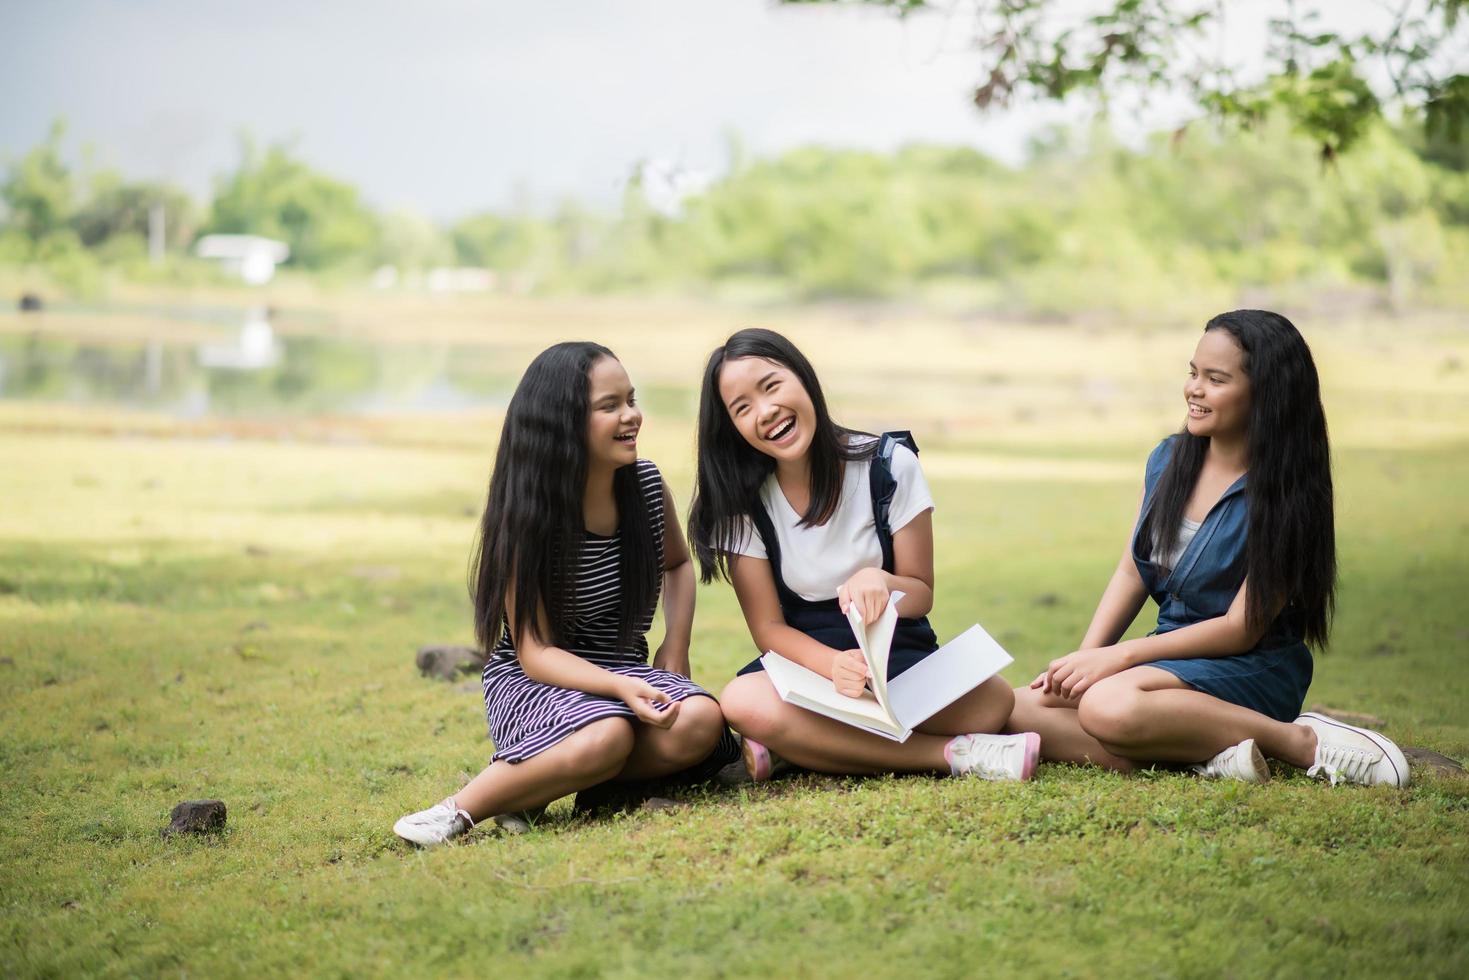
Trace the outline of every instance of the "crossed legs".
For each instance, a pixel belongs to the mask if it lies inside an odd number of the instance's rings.
[[[998,732],[1009,714],[1015,696],[1000,678],[990,679],[930,719],[901,744],[783,702],[763,671],[736,677],[720,695],[725,716],[736,731],[767,746],[782,757],[802,767],[823,773],[863,775],[887,772],[949,772],[943,749],[953,735]]]
[[[607,718],[588,724],[553,746],[519,763],[493,762],[451,797],[457,807],[466,810],[476,822],[496,814],[526,810],[545,805],[566,795],[609,780],[644,780],[672,774],[702,761],[715,749],[723,723],[718,703],[709,697],[695,696],[680,702],[679,714],[671,728],[661,729],[622,718]]]
[[[1313,762],[1317,736],[1305,726],[1276,721],[1260,713],[1195,690],[1169,672],[1155,667],[1134,667],[1097,682],[1079,699],[1067,699],[1026,687],[1017,688],[1015,709],[1006,728],[1011,731],[1037,731],[1041,736],[1042,757],[1050,761],[1094,764],[1126,772],[1145,762],[1199,763],[1227,748],[1252,737],[1263,754],[1306,769]]]

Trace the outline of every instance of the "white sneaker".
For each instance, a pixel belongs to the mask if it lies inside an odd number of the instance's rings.
[[[547,807],[543,805],[526,810],[510,812],[495,815],[491,818],[494,824],[507,833],[514,834],[519,834],[531,831],[544,815]]]
[[[1313,729],[1318,741],[1314,763],[1307,771],[1308,775],[1326,774],[1333,786],[1339,782],[1406,787],[1410,780],[1407,760],[1395,743],[1379,733],[1367,729],[1355,727],[1314,712],[1309,712],[1296,719],[1295,723]]]
[[[451,801],[445,800],[425,810],[402,817],[394,824],[393,829],[398,836],[424,848],[439,846],[468,832],[475,824],[468,813],[451,805]]]
[[[945,745],[944,754],[953,776],[972,776],[989,780],[1025,780],[1031,778],[1039,761],[1040,736],[1032,731],[1013,735],[968,734],[955,737]]]
[[[1267,782],[1271,775],[1265,759],[1252,738],[1225,749],[1206,762],[1190,767],[1193,771],[1205,777],[1231,779],[1243,782],[1258,784]]]

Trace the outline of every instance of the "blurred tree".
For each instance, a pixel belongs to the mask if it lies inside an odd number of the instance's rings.
[[[249,137],[242,139],[242,160],[236,172],[218,180],[207,232],[256,234],[283,240],[291,246],[291,262],[310,268],[324,268],[352,260],[363,261],[372,255],[377,239],[377,223],[353,186],[312,169],[284,144],[272,144],[263,154],[257,151]]]
[[[94,247],[123,235],[132,235],[147,241],[149,233],[150,211],[156,206],[163,207],[166,244],[170,249],[182,249],[192,242],[199,225],[198,210],[187,192],[175,186],[160,182],[128,182],[116,170],[102,170],[91,176],[86,200],[75,211],[70,223],[85,246]]]
[[[1464,72],[1464,46],[1469,39],[1460,20],[1469,0],[1406,0],[1394,6],[1387,26],[1376,32],[1339,31],[1323,25],[1320,10],[1301,11],[1289,0],[1275,4],[1277,15],[1269,19],[1263,79],[1242,81],[1225,61],[1208,53],[1216,46],[1197,43],[1223,22],[1228,5],[1218,0],[1099,0],[1093,4],[1068,0],[995,0],[971,4],[975,40],[982,59],[974,100],[978,108],[1003,107],[1020,98],[1062,99],[1077,92],[1103,99],[1121,92],[1185,92],[1204,110],[1251,126],[1280,110],[1330,158],[1353,145],[1382,114],[1388,103],[1422,108],[1418,118],[1435,138],[1463,145],[1469,123],[1469,75]],[[839,4],[884,7],[903,17],[929,9],[952,9],[957,3],[925,0],[778,0],[785,4]]]
[[[534,265],[553,248],[551,231],[546,223],[527,216],[507,216],[486,212],[464,218],[451,227],[450,236],[457,259],[463,265],[484,267],[502,271],[522,270]]]
[[[7,222],[23,230],[33,243],[38,243],[50,235],[64,230],[72,213],[74,190],[72,174],[61,158],[61,142],[66,130],[65,121],[57,120],[51,126],[47,138],[12,165],[0,190],[0,195],[7,207]]]
[[[454,264],[455,249],[445,231],[423,215],[412,211],[399,209],[385,214],[379,219],[376,262],[391,265],[401,270],[419,270]]]

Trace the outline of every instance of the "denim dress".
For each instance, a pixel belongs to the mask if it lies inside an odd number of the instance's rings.
[[[1150,635],[1161,634],[1226,614],[1245,578],[1248,519],[1248,494],[1244,475],[1229,487],[1214,505],[1171,571],[1153,561],[1153,542],[1142,540],[1141,527],[1155,500],[1155,491],[1178,436],[1169,436],[1153,450],[1146,465],[1144,503],[1132,541],[1132,556],[1142,581],[1159,608],[1157,625]],[[1289,723],[1299,715],[1312,677],[1313,659],[1303,640],[1297,614],[1289,605],[1276,618],[1252,650],[1231,656],[1151,661],[1145,665],[1170,672],[1196,690]]]

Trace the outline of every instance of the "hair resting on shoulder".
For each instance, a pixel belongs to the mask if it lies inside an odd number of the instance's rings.
[[[565,643],[574,615],[577,566],[585,536],[583,503],[588,469],[586,442],[589,406],[589,371],[599,359],[616,356],[606,347],[590,342],[565,342],[550,347],[532,361],[517,386],[506,411],[469,578],[477,638],[486,651],[494,648],[508,619],[543,643]],[[612,485],[619,515],[621,594],[619,645],[626,648],[656,601],[660,573],[651,518],[634,463],[616,470]],[[544,608],[550,635],[542,635],[537,609]],[[513,591],[513,608],[506,608],[506,597]]]
[[[701,580],[707,584],[717,575],[729,580],[729,553],[737,539],[741,519],[760,507],[759,488],[775,467],[775,460],[751,446],[735,427],[719,391],[720,376],[725,362],[751,357],[767,360],[789,369],[805,388],[814,408],[815,428],[809,452],[811,487],[810,501],[801,521],[803,526],[820,526],[831,518],[840,500],[845,461],[871,458],[877,443],[865,441],[851,446],[849,436],[870,434],[840,426],[830,416],[821,387],[810,362],[785,336],[764,328],[746,328],[735,333],[711,353],[704,372],[698,414],[696,486],[689,513],[688,533],[700,567]]]
[[[1248,581],[1247,620],[1253,630],[1267,627],[1272,610],[1281,604],[1298,620],[1307,643],[1325,649],[1334,612],[1337,569],[1333,513],[1334,503],[1327,426],[1321,402],[1318,374],[1307,344],[1290,320],[1269,311],[1239,310],[1214,316],[1204,329],[1228,331],[1243,352],[1243,365],[1250,382],[1247,471],[1249,507],[1245,565]],[[1155,489],[1153,505],[1140,530],[1143,542],[1157,542],[1165,554],[1171,550],[1210,442],[1208,438],[1191,435],[1186,428],[1173,437],[1173,451]]]

